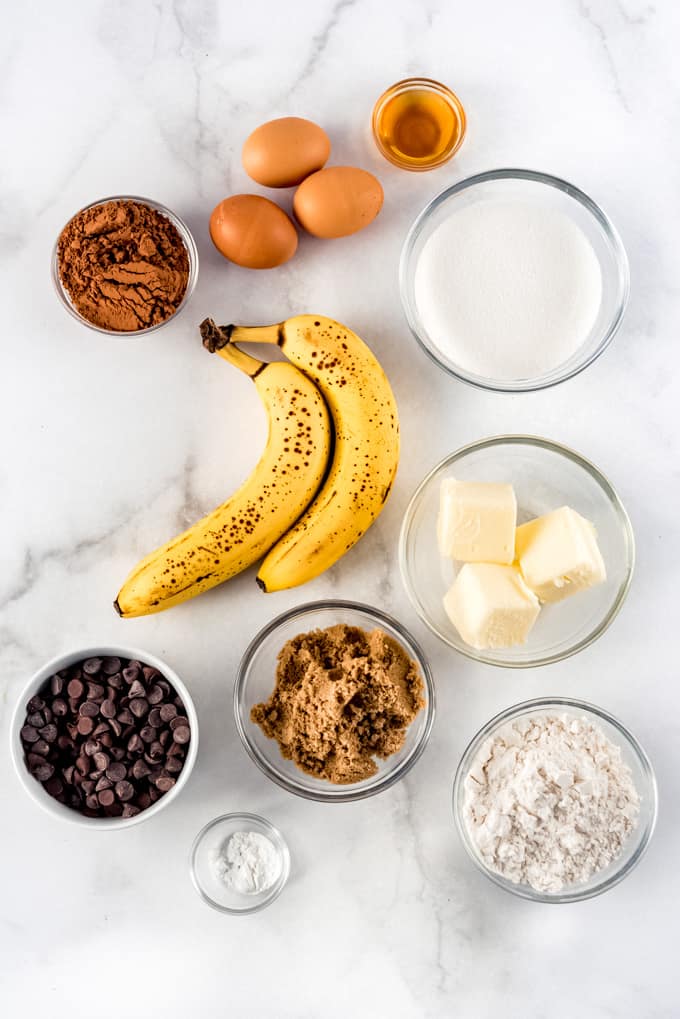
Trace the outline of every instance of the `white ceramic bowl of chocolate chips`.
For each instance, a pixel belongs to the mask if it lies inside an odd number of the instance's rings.
[[[170,804],[186,784],[194,766],[198,748],[198,720],[193,701],[184,683],[168,665],[149,653],[117,645],[80,649],[53,659],[36,672],[22,692],[15,708],[10,729],[11,752],[17,775],[31,798],[53,816],[88,827],[110,830],[129,826],[148,819]]]

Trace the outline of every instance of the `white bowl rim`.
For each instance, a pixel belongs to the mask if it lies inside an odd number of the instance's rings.
[[[190,693],[184,682],[169,665],[152,653],[127,645],[110,644],[76,648],[53,657],[36,671],[22,689],[11,716],[9,737],[11,755],[17,777],[32,800],[53,817],[95,830],[108,831],[131,827],[149,819],[173,801],[187,783],[197,758],[199,739],[198,716]],[[47,679],[56,672],[78,661],[101,656],[114,656],[137,660],[157,669],[171,684],[183,701],[190,724],[191,738],[185,763],[173,788],[145,810],[130,818],[89,818],[51,797],[30,773],[24,760],[24,754],[19,735],[27,702]]]
[[[545,437],[527,434],[500,434],[476,440],[461,447],[441,459],[427,474],[416,488],[407,505],[400,530],[398,549],[400,574],[408,597],[418,616],[428,629],[451,648],[473,661],[501,668],[534,668],[562,661],[586,648],[604,634],[619,613],[625,602],[635,570],[636,554],[634,531],[628,514],[616,490],[605,474],[590,460],[569,446]],[[566,650],[524,661],[510,659],[495,659],[461,642],[456,644],[436,627],[422,607],[411,583],[406,564],[406,546],[414,509],[424,490],[438,472],[471,452],[493,447],[504,443],[514,445],[529,444],[562,455],[586,470],[605,492],[620,518],[625,534],[629,557],[626,576],[620,586],[613,604],[603,619],[588,635]]]

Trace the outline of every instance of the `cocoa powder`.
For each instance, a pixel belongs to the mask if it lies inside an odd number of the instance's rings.
[[[70,221],[60,235],[57,247],[59,276],[75,308],[88,321],[99,327],[120,332],[134,332],[162,323],[175,313],[185,294],[189,276],[189,259],[186,247],[177,229],[168,218],[150,206],[131,200],[114,200],[83,210]]]

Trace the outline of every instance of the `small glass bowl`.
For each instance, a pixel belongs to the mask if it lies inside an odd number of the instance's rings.
[[[530,700],[511,707],[495,716],[477,733],[464,752],[456,773],[453,788],[453,809],[456,826],[467,853],[478,868],[498,886],[520,897],[538,902],[554,903],[577,902],[594,897],[615,886],[631,872],[646,851],[655,827],[658,809],[658,793],[654,772],[648,756],[636,739],[619,720],[604,710],[585,701],[554,697]],[[486,741],[492,738],[503,727],[524,716],[535,716],[545,714],[565,714],[576,717],[583,717],[603,730],[608,739],[621,748],[623,761],[630,767],[635,787],[640,797],[640,810],[638,824],[624,845],[621,855],[608,867],[594,874],[589,881],[576,885],[571,885],[559,892],[552,893],[538,891],[529,885],[513,883],[487,866],[469,835],[464,816],[465,780],[475,759]]]
[[[464,140],[466,131],[466,116],[463,106],[454,92],[443,84],[428,78],[415,77],[402,80],[394,84],[381,95],[374,106],[372,117],[372,129],[375,142],[380,152],[388,161],[402,169],[413,171],[424,171],[433,169],[442,165],[452,158],[460,148]],[[428,95],[444,104],[451,118],[451,129],[449,137],[434,155],[420,157],[402,152],[389,143],[389,133],[386,129],[385,121],[389,114],[389,108],[391,104],[408,95]]]
[[[390,787],[403,777],[423,753],[431,732],[435,710],[434,684],[427,660],[413,637],[395,620],[379,610],[354,602],[329,600],[310,603],[282,614],[259,632],[248,647],[241,661],[234,689],[234,709],[236,724],[245,749],[256,764],[270,779],[290,792],[308,799],[327,802],[350,802],[369,797]],[[380,628],[400,644],[419,667],[423,679],[425,704],[408,729],[402,749],[384,760],[377,758],[378,772],[364,781],[345,785],[335,785],[307,774],[282,756],[277,742],[265,736],[261,728],[250,720],[250,711],[253,705],[267,700],[274,689],[278,654],[286,642],[301,633],[328,627],[337,624],[346,624],[368,630]]]
[[[445,458],[426,476],[413,495],[405,513],[400,536],[399,557],[402,580],[411,601],[422,621],[443,641],[474,661],[509,668],[535,667],[562,660],[588,646],[606,631],[622,606],[631,583],[635,557],[634,538],[630,520],[613,486],[593,464],[567,447],[540,437],[512,435],[483,439],[462,448]],[[436,532],[441,481],[452,476],[464,481],[506,482],[513,484],[518,502],[518,524],[567,504],[593,523],[607,571],[606,582],[542,609],[525,645],[497,650],[477,650],[464,642],[444,611],[443,598],[453,582],[459,565],[440,556]]]
[[[444,190],[431,201],[415,220],[406,238],[400,259],[399,282],[402,304],[410,331],[428,356],[444,371],[461,381],[486,390],[509,393],[534,391],[553,386],[583,371],[607,348],[621,324],[629,296],[629,264],[623,244],[613,224],[594,201],[576,187],[561,179],[544,173],[521,169],[499,169],[472,176]],[[465,206],[497,199],[528,198],[548,209],[564,213],[581,229],[591,243],[601,269],[602,291],[599,312],[589,334],[576,352],[560,365],[537,377],[512,380],[501,380],[472,373],[453,361],[430,337],[421,319],[415,295],[416,268],[424,246],[435,231],[453,211]]]
[[[255,913],[270,905],[280,894],[288,879],[290,871],[290,856],[287,844],[279,830],[263,817],[248,813],[230,813],[215,818],[203,827],[194,841],[190,857],[190,874],[193,883],[202,900],[218,911],[234,915]],[[257,832],[270,840],[277,850],[280,862],[280,873],[276,883],[260,893],[241,894],[227,887],[215,871],[215,858],[221,847],[231,835],[242,831]]]
[[[199,264],[198,251],[193,237],[183,220],[164,205],[147,198],[131,195],[114,195],[90,203],[74,214],[59,232],[53,248],[51,260],[51,276],[56,293],[65,309],[78,321],[92,330],[111,336],[119,337],[136,337],[156,331],[174,320],[187,304],[194,290],[198,276]],[[58,250],[59,237],[74,217],[87,210],[107,203],[118,201],[128,201],[145,205],[166,217],[176,228],[185,246],[189,263],[189,273],[186,289],[182,300],[172,315],[163,321],[142,329],[130,331],[112,330],[94,324],[80,314],[73,304],[69,294],[62,282],[59,271]]]

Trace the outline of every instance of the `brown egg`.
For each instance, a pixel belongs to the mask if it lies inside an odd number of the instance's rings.
[[[216,206],[210,217],[210,233],[212,241],[223,256],[241,266],[254,269],[264,269],[276,267],[288,261],[297,250],[298,236],[292,220],[277,204],[259,195],[243,194],[225,199]]]
[[[262,185],[275,188],[295,186],[302,182],[306,177],[323,167],[329,156],[331,147],[329,138],[319,126],[308,120],[296,117],[285,117],[267,122],[252,132],[244,144],[242,152],[242,163],[249,176]]]
[[[379,181],[367,171],[355,167],[335,166],[320,170],[304,180],[295,193],[293,206],[296,218],[309,233],[321,238],[337,238],[357,232],[372,222],[381,209],[383,201],[383,190]]]

